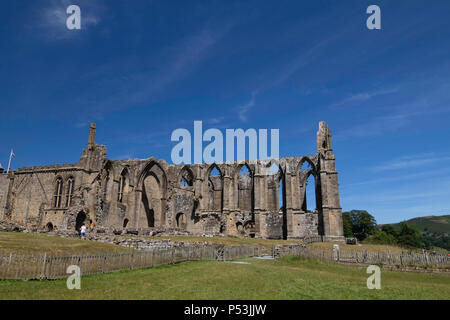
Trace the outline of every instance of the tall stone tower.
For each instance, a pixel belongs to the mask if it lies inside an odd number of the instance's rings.
[[[332,151],[331,136],[331,132],[327,124],[323,120],[319,124],[319,129],[317,133],[317,150],[319,157],[319,173],[321,188],[321,194],[323,222],[323,234],[331,240],[335,238],[343,238],[344,234],[343,233],[342,210],[340,204],[338,176],[335,166],[335,156]]]
[[[88,142],[87,148],[83,149],[81,158],[80,159],[80,163],[88,172],[92,172],[99,171],[102,167],[104,159],[106,159],[106,147],[102,145],[98,145],[95,143],[96,127],[95,123],[90,123]]]

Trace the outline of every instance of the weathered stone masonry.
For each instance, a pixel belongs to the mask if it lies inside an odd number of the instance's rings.
[[[242,161],[211,164],[171,165],[161,159],[108,160],[106,154],[106,147],[95,143],[95,123],[90,126],[88,144],[78,162],[74,164],[54,165],[22,168],[8,174],[0,173],[0,220],[16,222],[32,230],[44,229],[75,230],[92,218],[98,229],[119,230],[126,228],[146,235],[150,230],[176,230],[198,235],[221,235],[292,239],[315,235],[322,235],[335,240],[343,238],[342,214],[340,205],[337,172],[335,168],[335,157],[332,151],[330,130],[324,122],[320,122],[317,134],[317,151],[315,155],[251,161]],[[307,188],[315,188],[316,200],[316,210],[307,210],[306,197],[306,181],[312,175],[316,184]],[[303,169],[305,163],[309,164],[308,170]],[[275,171],[269,169],[274,166],[279,168]],[[240,171],[245,166],[247,170]]]

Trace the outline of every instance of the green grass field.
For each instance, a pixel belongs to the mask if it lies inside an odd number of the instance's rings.
[[[0,281],[0,299],[446,299],[450,299],[450,276],[439,274],[406,273],[386,271],[381,272],[381,290],[369,290],[366,286],[367,275],[364,268],[329,264],[318,261],[292,257],[276,260],[244,259],[250,264],[239,264],[228,262],[206,261],[190,262],[145,269],[82,277],[80,290],[67,290],[65,280],[47,281]]]
[[[0,281],[0,299],[450,299],[450,276],[445,275],[382,271],[382,290],[369,290],[366,286],[367,275],[364,269],[351,266],[343,266],[299,258],[284,258],[279,260],[245,259],[251,264],[240,264],[212,261],[190,262],[139,270],[117,272],[109,274],[82,277],[82,290],[67,290],[65,280],[47,281]],[[79,239],[68,239],[42,234],[6,233],[0,231],[0,250],[11,250],[17,252],[39,253],[43,252],[64,253],[97,253],[130,250],[120,246]],[[174,241],[219,243],[229,245],[256,245],[261,244],[267,247],[277,244],[297,243],[293,241],[232,238],[169,237],[163,238],[155,237],[154,240],[169,239]],[[342,245],[342,249],[398,252],[400,248],[391,246],[369,245],[358,246]],[[331,249],[333,243],[316,243],[308,246]]]
[[[20,253],[30,253],[30,254],[47,252],[48,253],[59,253],[76,254],[116,252],[120,252],[128,250],[127,248],[116,245],[87,240],[83,240],[76,238],[64,238],[54,235],[14,232],[0,232],[0,250],[9,251]]]
[[[0,232],[0,250],[4,250],[23,253],[65,253],[69,254],[74,253],[93,253],[116,252],[125,251],[130,249],[121,246],[76,238],[64,238],[53,235],[43,234],[12,232]],[[173,236],[171,237],[152,237],[153,240],[168,240],[180,242],[206,242],[214,244],[222,244],[231,246],[242,245],[251,245],[256,246],[261,245],[270,251],[272,245],[291,244],[301,243],[297,240],[278,240],[264,239],[242,238],[216,237]],[[340,243],[340,250],[384,252],[400,253],[406,250],[397,246],[387,245],[366,244],[358,245],[348,245]],[[326,242],[324,243],[314,243],[307,245],[308,247],[326,249],[332,250],[333,242]]]

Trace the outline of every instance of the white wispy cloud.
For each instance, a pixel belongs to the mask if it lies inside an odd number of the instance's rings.
[[[426,117],[431,115],[446,114],[450,113],[450,98],[448,85],[445,81],[444,84],[437,85],[431,89],[421,91],[417,89],[417,83],[413,86],[409,83],[400,84],[405,92],[409,92],[405,100],[401,103],[390,106],[385,106],[384,110],[391,110],[391,112],[383,116],[375,117],[369,120],[358,122],[354,125],[349,125],[342,129],[337,130],[335,136],[337,140],[348,138],[357,138],[382,135],[389,132],[393,132],[406,127],[421,117]],[[372,95],[362,95],[360,99],[365,99],[362,97],[369,97]],[[388,92],[393,89],[387,89],[379,92]],[[394,87],[399,88],[400,86]],[[412,93],[419,92],[416,94]]]
[[[255,104],[255,100],[257,93],[258,95],[258,90],[256,90],[251,93],[251,99],[246,103],[245,104],[238,107],[238,115],[240,120],[244,122],[247,121],[247,114],[250,110]]]
[[[450,156],[437,156],[434,154],[421,154],[417,155],[410,155],[397,158],[387,162],[381,165],[373,167],[373,170],[378,172],[381,171],[402,169],[413,168],[423,166],[428,166],[435,163],[450,160]]]
[[[160,57],[160,62],[158,66],[151,65],[151,73],[146,70],[142,71],[142,65],[136,67],[134,61],[116,62],[122,64],[126,63],[127,68],[138,69],[132,72],[127,73],[127,80],[121,79],[116,79],[107,85],[114,94],[98,96],[98,93],[90,92],[88,96],[80,97],[80,102],[90,101],[88,110],[85,110],[90,114],[98,114],[99,116],[105,112],[113,112],[144,104],[149,105],[156,102],[167,88],[188,75],[212,53],[214,45],[234,26],[231,23],[218,29],[212,29],[207,25],[203,28],[187,36],[160,50],[156,55]],[[104,78],[109,77],[111,63],[97,67],[98,71],[87,75],[88,79],[94,78]]]
[[[318,58],[318,54],[328,46],[343,36],[344,32],[336,33],[318,42],[306,50],[298,52],[294,57],[292,57],[281,67],[273,74],[273,70],[270,70],[270,75],[267,76],[268,82],[258,84],[257,89],[252,91],[250,100],[246,103],[237,107],[237,114],[240,121],[246,122],[248,113],[255,105],[255,100],[257,95],[262,92],[279,85],[287,81],[295,74],[304,68],[315,62]]]
[[[339,131],[334,135],[337,140],[354,137],[361,137],[378,136],[388,132],[394,131],[403,127],[409,124],[412,118],[418,116],[422,114],[422,112],[406,112],[402,113],[398,113],[380,117],[377,117],[369,121],[364,122],[351,126]]]
[[[202,122],[205,124],[216,125],[222,123],[222,121],[226,118],[223,116],[218,116],[220,117],[215,117],[207,119]]]
[[[129,144],[140,145],[151,144],[155,145],[167,140],[169,140],[168,137],[170,138],[170,130],[158,130],[158,131],[146,133],[129,133],[126,135],[122,135],[114,137],[105,141],[106,144],[116,145],[117,144]]]
[[[374,184],[385,184],[391,182],[396,182],[414,180],[421,179],[421,180],[429,178],[433,180],[435,175],[446,174],[450,173],[450,167],[448,168],[441,168],[438,170],[429,170],[392,176],[393,175],[383,175],[382,177],[351,183],[345,183],[345,188],[358,187],[365,185]],[[373,168],[370,169],[373,170]]]
[[[378,96],[380,96],[395,93],[399,91],[399,87],[392,87],[394,88],[389,88],[378,90],[373,91],[361,92],[350,95],[350,96],[343,99],[342,100],[332,104],[328,107],[333,108],[354,104],[354,103],[367,101]]]
[[[343,202],[374,204],[375,203],[384,203],[386,204],[395,203],[396,207],[399,206],[397,202],[401,201],[410,200],[416,202],[423,201],[427,203],[432,204],[435,199],[444,200],[447,202],[448,189],[450,185],[450,176],[442,176],[437,182],[434,178],[420,180],[420,183],[411,184],[407,184],[400,186],[396,184],[386,184],[385,188],[378,192],[371,190],[368,192],[359,192],[343,190],[342,195]]]
[[[318,58],[314,55],[317,53],[329,44],[341,36],[339,35],[335,35],[327,39],[321,41],[314,46],[310,49],[306,51],[301,53],[296,57],[290,61],[273,77],[273,76],[270,77],[272,80],[264,86],[262,86],[252,92],[250,100],[246,103],[238,107],[238,117],[241,121],[246,122],[247,120],[247,114],[255,105],[255,99],[259,92],[267,89],[281,84],[286,81],[296,73],[313,62],[313,61]]]
[[[75,127],[76,128],[82,128],[86,127],[91,123],[88,121],[77,121],[77,123],[76,121],[74,125]]]
[[[119,160],[139,158],[146,158],[154,154],[154,150],[161,149],[166,150],[170,145],[170,130],[158,130],[158,131],[146,133],[131,132],[126,135],[117,136],[101,141],[102,144],[107,144],[111,158]]]
[[[320,59],[319,54],[328,46],[343,36],[346,31],[341,31],[340,33],[336,33],[329,37],[320,41],[309,49],[303,52],[299,53],[296,57],[292,59],[272,78],[272,85],[276,86],[286,81],[302,69],[308,66],[316,61]]]
[[[449,204],[448,191],[450,187],[450,176],[447,174],[441,174],[437,180],[431,171],[431,176],[420,179],[415,179],[413,182],[404,184],[392,183],[385,183],[382,189],[366,188],[353,189],[351,190],[344,187],[341,191],[341,197],[342,205],[346,210],[356,208],[364,208],[377,217],[377,220],[382,219],[384,224],[392,219],[398,221],[409,217],[448,213]]]

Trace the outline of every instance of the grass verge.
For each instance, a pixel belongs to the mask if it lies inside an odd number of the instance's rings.
[[[17,253],[28,253],[32,254],[44,252],[58,254],[56,253],[74,254],[83,253],[81,254],[92,253],[122,252],[124,251],[131,250],[117,245],[88,240],[83,240],[75,238],[65,238],[54,235],[16,232],[0,232],[0,250],[16,252]]]
[[[366,269],[332,264],[320,261],[295,257],[287,257],[278,260],[244,259],[250,264],[237,264],[230,262],[204,261],[190,262],[139,270],[123,271],[107,274],[82,277],[80,290],[67,290],[65,280],[47,281],[0,281],[0,299],[251,299],[427,299],[450,299],[450,279],[449,275],[435,274],[405,273],[389,271],[381,271],[381,290],[369,290],[366,286],[367,276]]]

